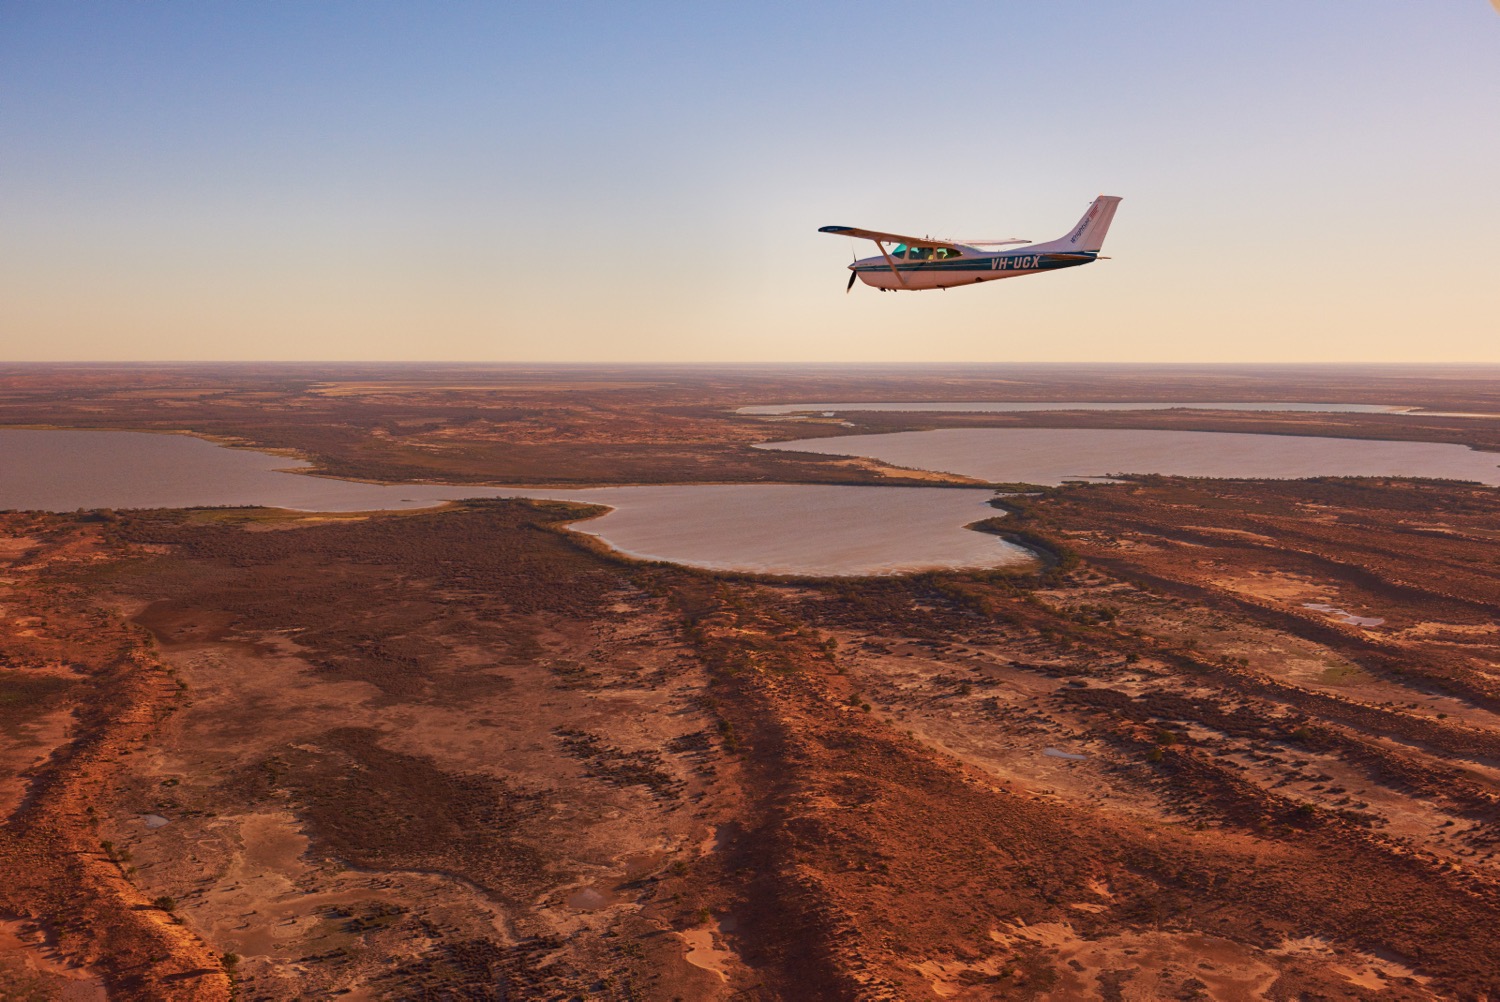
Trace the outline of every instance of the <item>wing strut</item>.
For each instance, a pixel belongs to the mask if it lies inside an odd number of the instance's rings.
[[[891,256],[887,251],[882,240],[876,239],[874,241],[880,250],[888,265],[902,286],[906,286],[907,284],[904,278],[895,264]]]

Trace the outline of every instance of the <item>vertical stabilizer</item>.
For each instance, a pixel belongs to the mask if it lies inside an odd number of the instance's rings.
[[[1106,234],[1122,197],[1102,195],[1095,199],[1085,214],[1067,235],[1049,243],[1032,247],[1027,250],[1098,252],[1102,247]]]

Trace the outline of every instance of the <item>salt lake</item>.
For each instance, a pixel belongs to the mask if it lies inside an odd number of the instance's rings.
[[[992,482],[1055,485],[1071,480],[1098,479],[1119,473],[1156,473],[1181,476],[1265,479],[1292,479],[1322,476],[1386,476],[1455,479],[1500,486],[1500,455],[1453,444],[1238,433],[1112,429],[950,429],[809,439],[765,444],[760,448],[872,458],[894,466],[955,474]]]
[[[830,415],[847,412],[948,413],[994,413],[1072,411],[1129,411],[1178,409],[1283,412],[1339,413],[1410,413],[1415,409],[1396,405],[1300,402],[1076,402],[911,401],[893,402],[800,403],[744,406],[737,409],[734,413],[752,416],[799,415],[813,413]]]
[[[191,436],[99,431],[0,429],[0,510],[252,506],[335,512],[422,508],[464,498],[524,497],[608,505],[608,514],[572,525],[628,555],[720,570],[820,576],[886,574],[937,568],[976,568],[1026,564],[1030,554],[997,536],[964,528],[996,514],[987,489],[805,485],[676,485],[586,488],[527,488],[426,484],[380,485],[309,476],[306,462],[250,450],[226,448]],[[1071,429],[948,429],[772,443],[763,448],[876,458],[885,463],[1003,482],[1049,484],[1126,472],[1226,477],[1291,478],[1326,475],[1440,477],[1500,485],[1500,456],[1446,444],[1199,432]]]
[[[887,574],[939,568],[980,568],[1027,564],[1030,553],[992,534],[966,530],[965,525],[1002,514],[987,504],[991,491],[935,488],[871,488],[813,485],[678,485],[573,489],[533,489],[430,484],[380,485],[301,475],[308,463],[249,450],[225,448],[194,437],[126,432],[0,429],[0,509],[67,511],[79,509],[232,506],[261,506],[332,512],[413,509],[465,498],[521,497],[573,501],[610,506],[608,514],[572,526],[629,555],[719,570],[818,576]]]
[[[506,491],[510,495],[584,502],[611,506],[613,510],[601,518],[573,524],[573,530],[591,534],[629,555],[719,570],[826,576],[888,574],[939,568],[980,568],[1031,564],[1030,552],[989,533],[965,530],[966,525],[1003,514],[987,504],[994,492],[986,490],[903,487],[880,488],[819,485],[671,485],[570,490]]]

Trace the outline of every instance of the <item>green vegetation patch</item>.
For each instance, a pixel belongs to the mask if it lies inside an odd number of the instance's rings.
[[[1354,665],[1341,665],[1327,668],[1318,677],[1318,681],[1331,685],[1355,685],[1368,683],[1374,680],[1370,674],[1359,667]]]

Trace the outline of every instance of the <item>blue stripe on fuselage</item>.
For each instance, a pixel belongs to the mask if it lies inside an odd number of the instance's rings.
[[[896,269],[901,272],[914,272],[928,270],[960,272],[972,271],[999,272],[1010,272],[1059,269],[1092,263],[1097,256],[1091,252],[1045,252],[1036,254],[1010,255],[990,257],[975,257],[920,261],[895,261]],[[855,271],[889,271],[890,267],[884,260],[856,266]]]

